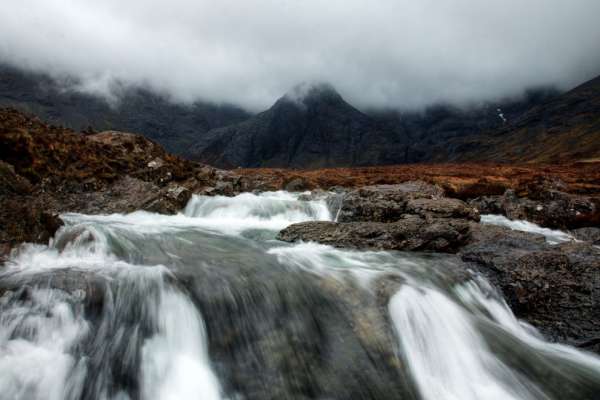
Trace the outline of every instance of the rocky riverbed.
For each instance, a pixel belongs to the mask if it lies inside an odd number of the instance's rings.
[[[441,188],[421,182],[409,182],[396,185],[370,186],[335,195],[340,197],[337,222],[310,221],[291,225],[280,232],[278,239],[293,242],[300,241],[317,242],[343,248],[437,252],[453,253],[464,262],[466,267],[485,276],[501,290],[516,315],[532,324],[553,339],[600,352],[600,249],[597,245],[598,227],[577,228],[573,232],[573,239],[551,244],[542,234],[515,230],[508,227],[479,223],[481,213],[493,212],[535,221],[550,227],[579,227],[583,216],[589,224],[594,224],[599,212],[594,199],[583,196],[575,196],[553,190],[547,201],[517,198],[512,191],[494,198],[478,198],[468,202],[444,197]],[[526,211],[514,214],[512,210],[532,210],[534,218]],[[565,209],[558,207],[557,202],[564,205]]]
[[[335,217],[333,221],[309,221],[291,225],[279,232],[278,239],[290,242],[318,242],[340,248],[388,250],[452,254],[468,274],[482,274],[501,291],[515,314],[539,329],[549,338],[600,353],[600,179],[600,168],[592,164],[575,167],[519,167],[425,166],[370,169],[309,171],[255,170],[225,171],[180,159],[167,153],[155,143],[132,133],[106,132],[83,135],[62,128],[50,126],[12,110],[1,110],[0,118],[0,263],[16,247],[24,242],[47,243],[63,223],[58,214],[69,212],[92,214],[126,213],[141,210],[174,215],[187,204],[193,194],[233,196],[240,193],[273,190],[312,191],[303,195],[306,201],[317,198],[325,199]],[[573,240],[550,244],[542,235],[479,222],[485,214],[503,215],[511,220],[526,220],[544,227],[565,230]]]

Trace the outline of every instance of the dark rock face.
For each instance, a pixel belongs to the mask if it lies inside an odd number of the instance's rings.
[[[220,167],[293,167],[312,168],[332,166],[345,166],[402,163],[409,161],[409,155],[406,137],[403,133],[388,129],[385,125],[359,111],[344,101],[340,95],[328,84],[310,87],[297,87],[292,92],[281,98],[268,110],[242,123],[208,132],[204,140],[189,152],[190,158]]]
[[[472,264],[502,291],[510,306],[517,316],[524,319],[542,331],[545,335],[554,340],[568,343],[600,353],[600,250],[586,243],[568,243],[555,246],[547,244],[542,236],[523,232],[512,231],[502,227],[486,225],[473,225],[471,242],[460,251],[460,255],[464,261]]]
[[[386,250],[427,251],[440,252],[454,252],[460,247],[467,242],[469,235],[469,225],[466,221],[454,219],[426,219],[413,215],[405,215],[393,223],[361,222],[336,223],[332,222],[306,222],[291,225],[280,232],[277,239],[290,242],[301,241],[311,241],[341,247]]]
[[[118,105],[111,105],[102,98],[73,91],[64,91],[48,75],[27,73],[0,64],[0,106],[17,108],[22,111],[34,114],[51,124],[64,126],[77,131],[87,130],[91,127],[96,131],[114,130],[139,133],[159,143],[170,152],[181,155],[185,154],[188,148],[199,141],[203,133],[212,129],[240,122],[250,117],[249,113],[237,107],[229,105],[216,105],[199,102],[190,105],[176,104],[165,97],[141,88],[122,88]]]

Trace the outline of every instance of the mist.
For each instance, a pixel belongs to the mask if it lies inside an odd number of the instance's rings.
[[[69,77],[78,78],[76,90],[112,97],[115,83],[147,87],[181,102],[205,101],[236,104],[252,111],[262,110],[300,82],[330,82],[351,103],[364,108],[418,109],[439,102],[462,105],[519,95],[525,88],[550,85],[566,89],[600,74],[600,2],[596,0],[449,0],[445,1],[423,0],[333,0],[323,1],[259,0],[237,1],[175,0],[156,2],[137,0],[21,0],[4,5],[0,18],[0,61],[25,70],[48,73],[60,80]]]

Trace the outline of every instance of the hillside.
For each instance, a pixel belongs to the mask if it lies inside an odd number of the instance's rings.
[[[238,107],[198,102],[190,105],[176,104],[163,96],[142,88],[122,88],[118,102],[112,105],[100,97],[65,89],[61,85],[47,75],[24,72],[10,67],[0,65],[0,107],[12,107],[37,116],[47,123],[64,126],[77,131],[92,129],[96,131],[115,130],[139,133],[161,144],[167,150],[176,154],[181,154],[205,132],[211,129],[242,121],[249,117],[248,113]]]
[[[505,162],[535,162],[552,163],[583,160],[596,160],[600,158],[600,77],[596,77],[564,94],[533,108],[506,126],[483,135],[472,136],[454,143],[460,150],[459,155],[453,159],[460,161],[471,160],[483,160]],[[448,159],[447,155],[443,154],[438,159]]]

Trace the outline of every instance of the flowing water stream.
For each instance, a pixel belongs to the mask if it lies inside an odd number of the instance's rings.
[[[13,255],[0,275],[0,399],[183,399],[392,399],[461,400],[552,399],[559,400],[600,399],[600,359],[569,347],[544,341],[533,328],[517,320],[504,301],[483,278],[473,277],[454,256],[341,250],[312,243],[288,244],[274,240],[278,231],[293,222],[334,219],[325,199],[306,201],[286,192],[256,194],[243,194],[233,198],[194,196],[182,214],[169,216],[140,212],[124,215],[94,216],[63,214],[65,223],[48,246],[26,245]]]

